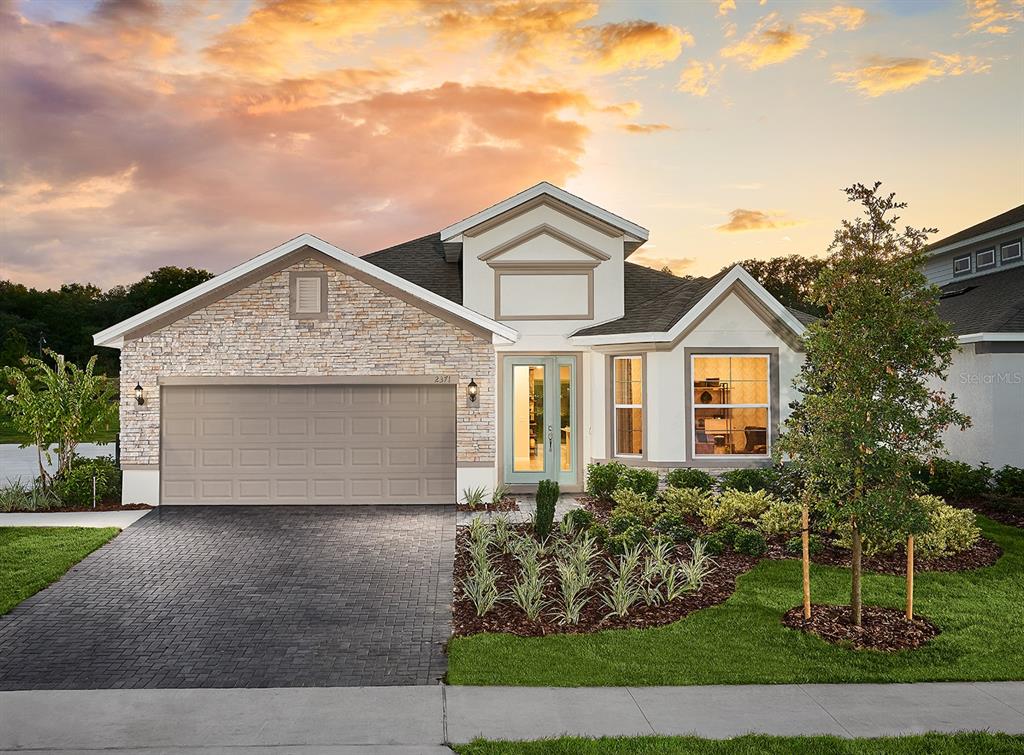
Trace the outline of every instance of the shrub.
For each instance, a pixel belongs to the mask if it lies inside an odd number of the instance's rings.
[[[542,540],[548,537],[551,531],[554,519],[555,509],[560,493],[558,481],[546,480],[541,480],[538,484],[536,496],[536,514],[534,524],[534,530],[537,537]]]
[[[486,494],[486,488],[482,486],[480,487],[464,489],[462,498],[463,502],[469,509],[474,510],[483,505]]]
[[[635,468],[626,468],[620,473],[616,490],[627,490],[653,498],[657,495],[659,480],[657,472],[646,469],[633,467]]]
[[[725,544],[719,534],[715,533],[713,533],[702,536],[701,540],[704,544],[706,553],[714,557],[720,555],[724,552]]]
[[[703,470],[691,468],[677,468],[671,470],[666,477],[666,484],[671,488],[694,488],[702,490],[710,490],[714,485],[714,478],[709,474]]]
[[[622,554],[630,549],[641,545],[647,541],[648,537],[648,532],[645,527],[638,525],[634,525],[629,527],[619,534],[614,534],[608,539],[607,544],[608,550],[615,554]]]
[[[66,506],[93,506],[93,476],[96,480],[96,503],[107,501],[120,502],[121,473],[111,457],[86,458],[76,457],[69,468],[65,468],[55,480],[52,489],[55,496]]]
[[[788,554],[798,557],[802,557],[802,538],[799,536],[786,540],[785,549]],[[824,545],[819,535],[811,534],[808,539],[809,556],[813,557],[819,554],[823,551]]]
[[[926,485],[930,494],[952,500],[964,500],[980,497],[990,490],[992,479],[992,469],[984,463],[978,468],[964,462],[945,459],[933,459],[927,471]]]
[[[621,534],[632,527],[644,527],[645,523],[641,518],[634,514],[626,512],[620,512],[616,511],[608,520],[608,529],[612,535],[617,535]]]
[[[621,487],[611,496],[616,505],[612,513],[619,514],[628,514],[638,517],[645,526],[652,523],[660,509],[660,504],[654,501],[645,494]]]
[[[788,535],[801,530],[802,506],[798,503],[773,500],[766,511],[758,518],[757,525],[758,530],[766,536],[781,535]]]
[[[757,557],[763,556],[767,550],[767,543],[763,535],[755,530],[742,529],[735,535],[734,547],[737,552],[747,555]]]
[[[720,483],[723,489],[750,492],[767,490],[773,481],[771,470],[759,468],[743,468],[727,471],[720,476]]]
[[[593,524],[587,531],[588,536],[597,543],[603,545],[609,540],[610,534],[608,529],[605,525],[599,524]]]
[[[718,531],[719,534],[724,545],[734,548],[736,536],[744,529],[739,525],[731,522],[722,526]]]
[[[654,530],[659,534],[669,539],[675,543],[687,543],[693,540],[695,533],[682,519],[679,515],[669,512],[665,512],[658,516],[654,523]]]
[[[9,483],[0,489],[0,512],[22,512],[42,511],[57,507],[60,503],[53,493],[36,484],[29,487],[17,480]]]
[[[497,507],[510,492],[510,485],[503,483],[499,483],[493,490],[491,496],[491,505]]]
[[[915,536],[915,556],[921,559],[927,559],[950,555],[970,549],[980,539],[981,531],[975,524],[976,516],[972,510],[953,507],[937,496],[925,495],[917,498],[926,514],[928,524],[926,531]],[[894,533],[891,537],[864,539],[864,552],[869,555],[895,552],[907,543],[902,533]],[[837,528],[838,542],[842,547],[850,547],[850,535],[848,527]]]
[[[586,485],[587,492],[594,496],[602,498],[609,498],[618,486],[620,476],[627,468],[619,462],[610,462],[605,464],[597,463],[592,463],[587,466]]]
[[[995,490],[998,494],[1015,497],[1024,497],[1024,469],[1007,465],[996,472],[994,476]]]
[[[563,518],[563,522],[568,522],[575,532],[585,532],[589,530],[594,523],[594,515],[585,509],[578,508],[568,511]]]
[[[778,499],[791,501],[798,500],[802,497],[807,481],[806,470],[800,465],[795,462],[779,463],[766,471],[768,484],[766,489]]]
[[[702,518],[706,526],[713,531],[728,523],[745,523],[754,524],[763,513],[778,500],[765,491],[747,492],[732,489],[726,489],[717,498],[714,505],[707,507],[702,513]]]
[[[683,488],[669,487],[661,495],[664,510],[683,516],[697,516],[703,518],[704,511],[714,504],[715,496],[711,491],[698,488]]]

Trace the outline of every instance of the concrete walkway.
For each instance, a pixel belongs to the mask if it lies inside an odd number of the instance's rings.
[[[4,443],[0,445],[0,483],[19,481],[26,485],[31,483],[39,475],[37,450],[35,446],[29,446],[21,449],[18,444]],[[115,447],[113,443],[98,444],[94,443],[80,443],[75,452],[82,457],[93,458],[101,456],[115,456]],[[56,457],[54,452],[50,463],[46,465],[49,472],[54,472]]]
[[[152,511],[151,509],[130,509],[121,511],[48,512],[32,513],[0,513],[0,526],[21,527],[94,527],[98,528],[111,527],[125,529]]]
[[[477,736],[512,740],[535,739],[561,735],[620,736],[643,734],[691,734],[718,739],[754,732],[779,735],[830,734],[846,737],[874,737],[915,733],[983,730],[1024,734],[1024,682],[874,685],[798,685],[629,688],[578,688],[412,687],[49,691],[0,692],[0,752],[27,750],[58,752],[94,750],[184,752],[217,750],[304,753],[332,752],[444,753],[443,743],[465,743]]]

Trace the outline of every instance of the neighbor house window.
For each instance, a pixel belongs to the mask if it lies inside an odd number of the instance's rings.
[[[995,248],[988,249],[978,252],[976,258],[976,269],[982,269],[996,265]]]
[[[695,457],[722,455],[765,456],[769,455],[770,398],[770,359],[768,355],[693,355],[691,359],[693,451]]]
[[[1012,242],[1005,243],[1001,245],[1001,258],[1003,262],[1017,261],[1022,259],[1022,244],[1020,239]]]
[[[954,259],[953,264],[953,271],[954,275],[961,275],[971,272],[971,258],[969,254],[965,256]]]
[[[625,457],[642,457],[644,452],[643,445],[643,359],[639,356],[617,356],[612,359],[613,373],[613,431],[614,455]]]
[[[292,273],[290,277],[290,316],[294,319],[321,319],[326,316],[327,294],[327,280],[326,273]]]

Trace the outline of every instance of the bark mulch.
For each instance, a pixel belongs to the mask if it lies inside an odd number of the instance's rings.
[[[520,510],[517,499],[513,496],[506,496],[496,504],[489,501],[478,506],[472,507],[463,502],[457,503],[457,511],[476,512],[499,512],[518,511]]]
[[[580,634],[609,629],[648,628],[672,623],[695,611],[722,603],[734,592],[737,577],[751,569],[759,559],[728,552],[714,558],[716,567],[698,591],[686,595],[668,604],[648,606],[641,601],[632,608],[626,617],[618,618],[608,617],[609,610],[600,599],[610,573],[603,553],[594,560],[595,583],[601,590],[591,588],[588,592],[589,598],[579,624],[566,626],[559,623],[552,608],[545,611],[538,621],[532,621],[515,605],[505,598],[482,617],[478,617],[471,602],[463,596],[460,586],[468,571],[470,559],[466,547],[467,534],[464,527],[458,529],[455,565],[455,595],[453,605],[453,636],[464,636],[484,632],[501,632],[524,636],[540,636],[554,634]],[[511,555],[500,555],[493,560],[499,572],[499,592],[507,594],[518,573],[518,564]],[[545,596],[549,603],[557,603],[559,593],[553,564],[544,569],[548,579]],[[677,547],[677,555],[681,560],[690,558],[689,546]],[[522,525],[520,531],[525,532],[529,525]]]
[[[939,628],[923,617],[915,616],[913,620],[908,620],[901,609],[865,605],[862,610],[862,627],[855,627],[850,620],[850,605],[812,605],[811,619],[804,621],[802,606],[793,607],[783,615],[782,622],[786,627],[812,634],[830,643],[859,650],[873,650],[889,652],[918,648],[940,633]]]
[[[915,558],[914,573],[934,571],[945,572],[958,572],[993,566],[1003,553],[1001,546],[982,536],[972,548],[955,554],[929,559]],[[901,548],[893,553],[862,557],[862,566],[864,570],[882,574],[901,576],[906,574],[906,548]],[[851,555],[850,550],[828,543],[819,554],[812,556],[812,561],[819,564],[846,567],[851,566]]]
[[[581,504],[584,508],[594,515],[596,521],[602,524],[606,524],[614,509],[615,503],[608,499],[599,498],[588,494],[584,494],[576,497],[576,501]]]
[[[115,502],[98,502],[95,508],[91,506],[61,507],[42,510],[16,509],[3,513],[66,513],[75,512],[108,511],[141,510],[154,508],[147,504],[138,503],[130,504],[122,504]]]
[[[1006,525],[1024,528],[1024,503],[1019,499],[1001,499],[993,497],[964,501],[952,502],[952,505],[962,508],[968,508],[993,520]]]

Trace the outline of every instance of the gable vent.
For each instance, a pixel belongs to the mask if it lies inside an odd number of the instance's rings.
[[[315,314],[322,312],[321,289],[321,279],[317,277],[301,277],[296,280],[296,289],[295,312],[299,314]]]

